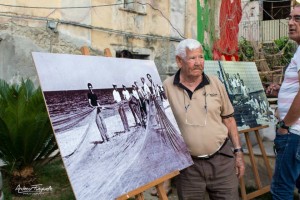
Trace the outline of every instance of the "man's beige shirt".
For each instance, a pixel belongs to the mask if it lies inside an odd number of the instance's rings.
[[[227,116],[233,114],[234,110],[232,105],[228,97],[225,87],[216,76],[207,76],[209,79],[209,84],[193,92],[192,99],[190,99],[187,93],[184,89],[173,84],[175,75],[174,75],[164,80],[164,89],[176,120],[184,140],[191,154],[195,156],[208,155],[215,153],[220,147],[228,136],[228,129],[222,122],[222,116]],[[207,112],[207,116],[204,108],[205,102],[205,98],[206,96]],[[185,106],[189,105],[186,113]],[[207,121],[205,126],[205,116]],[[185,122],[187,118],[188,123]]]

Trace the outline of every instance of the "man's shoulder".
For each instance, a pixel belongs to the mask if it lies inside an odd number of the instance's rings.
[[[163,85],[165,86],[173,84],[175,75],[173,75],[167,78],[163,81]]]
[[[220,80],[217,76],[209,74],[209,75],[206,74],[207,78],[208,77],[209,81],[210,81],[217,82],[215,81],[220,82]]]

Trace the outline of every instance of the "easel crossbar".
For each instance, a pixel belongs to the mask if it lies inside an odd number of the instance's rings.
[[[174,171],[155,180],[140,187],[123,195],[122,195],[115,200],[126,200],[131,197],[136,196],[138,196],[140,199],[140,194],[149,189],[156,186],[157,189],[159,194],[161,194],[160,197],[160,199],[167,199],[163,186],[163,182],[176,176],[180,173],[179,172],[178,170],[176,171]]]
[[[258,190],[247,194],[247,199],[252,199],[259,196],[264,194],[270,191],[270,186],[268,186],[270,185],[266,186]]]

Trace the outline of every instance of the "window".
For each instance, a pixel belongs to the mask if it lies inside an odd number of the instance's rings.
[[[281,1],[277,2],[273,1],[268,2],[264,1],[263,4],[263,10],[264,8],[263,15],[263,20],[267,20],[282,19],[286,19],[289,15],[291,7],[290,2],[291,1]]]
[[[116,51],[116,57],[118,58],[122,57],[121,54],[122,51],[129,52],[131,53],[128,53],[132,56],[124,56],[127,58],[137,59],[144,60],[149,60],[150,58],[149,59],[150,55],[148,54],[140,54],[136,52],[132,52],[128,50],[124,50],[120,51]],[[129,54],[127,53],[126,53],[127,55]]]

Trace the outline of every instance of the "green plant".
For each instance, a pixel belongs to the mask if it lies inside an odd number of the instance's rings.
[[[249,41],[244,38],[241,38],[239,42],[239,60],[242,61],[261,61],[265,59],[269,68],[273,69],[273,67],[278,66],[286,66],[290,61],[294,53],[296,48],[295,43],[291,41],[288,37],[282,37],[280,38],[275,40],[271,43],[264,43],[260,45],[256,43]]]
[[[13,192],[16,186],[20,184],[26,186],[35,183],[36,179],[34,170],[34,166],[41,164],[40,160],[47,158],[57,147],[52,129],[46,109],[41,89],[40,88],[36,88],[31,80],[27,79],[28,80],[22,80],[20,84],[16,84],[10,85],[3,80],[0,80],[0,159],[5,162],[7,171],[11,176],[11,188]]]
[[[254,61],[254,49],[250,41],[249,41],[244,38],[242,38],[239,42],[239,60],[242,61]]]
[[[280,51],[282,55],[280,60],[279,63],[280,65],[284,65],[283,66],[288,64],[293,56],[294,52],[295,49],[293,44],[289,39],[288,37],[282,37],[274,41],[274,43],[276,47],[275,53],[280,53]]]

